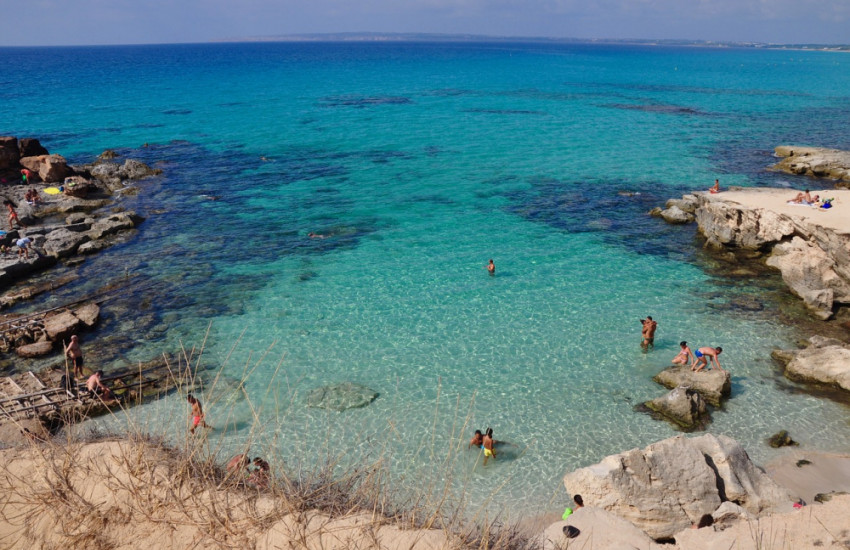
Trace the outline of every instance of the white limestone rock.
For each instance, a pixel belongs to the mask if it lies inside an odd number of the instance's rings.
[[[642,450],[636,449],[607,457],[597,464],[568,473],[563,480],[568,493],[581,494],[587,503],[611,512],[629,521],[654,539],[667,538],[688,527],[704,514],[713,512],[726,500],[733,500],[753,514],[788,503],[790,496],[750,462],[745,451],[732,438],[707,434],[693,439],[680,436],[654,443]]]

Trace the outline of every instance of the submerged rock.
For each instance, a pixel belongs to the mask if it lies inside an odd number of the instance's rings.
[[[17,347],[15,351],[18,356],[28,358],[40,357],[51,353],[53,349],[53,343],[45,340]]]
[[[654,377],[654,381],[670,389],[683,386],[699,393],[705,401],[714,406],[720,406],[723,399],[728,398],[731,392],[731,377],[728,371],[721,371],[716,369],[694,372],[687,366],[680,365],[667,368]]]
[[[364,407],[372,402],[379,394],[373,390],[365,386],[349,382],[325,386],[312,390],[307,397],[307,406],[315,408],[324,408],[338,411],[342,411],[347,409]]]
[[[786,430],[781,430],[769,438],[768,441],[769,446],[773,448],[779,448],[785,446],[798,446],[799,444],[791,438]]]

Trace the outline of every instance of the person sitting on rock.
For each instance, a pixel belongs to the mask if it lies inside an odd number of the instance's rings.
[[[709,187],[709,191],[711,194],[715,194],[720,192],[719,187],[719,179],[716,179],[714,184],[710,189]]]
[[[111,391],[101,380],[103,374],[103,370],[99,370],[90,376],[86,384],[87,388],[92,395],[100,397],[104,401],[110,401],[115,399],[114,395]]]
[[[680,344],[680,352],[670,361],[674,364],[685,365],[690,363],[693,364],[696,360],[694,357],[692,352],[688,346],[686,341],[682,341]]]

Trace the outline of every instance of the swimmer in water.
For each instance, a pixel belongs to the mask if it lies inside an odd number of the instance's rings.
[[[483,436],[483,440],[482,444],[484,451],[484,459],[483,464],[485,467],[489,457],[492,457],[494,461],[496,458],[496,453],[494,448],[495,444],[495,440],[492,438],[493,432],[492,428],[488,428]]]
[[[479,430],[475,430],[474,435],[468,446],[468,448],[474,447],[478,448],[482,448],[483,442],[483,433]]]
[[[495,269],[494,260],[490,259],[488,264],[486,267],[490,276],[495,275]]]

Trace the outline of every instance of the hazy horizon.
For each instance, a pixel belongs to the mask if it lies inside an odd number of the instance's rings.
[[[74,3],[42,0],[25,3],[0,0],[7,24],[0,38],[1,46],[51,46],[201,43],[324,34],[406,34],[465,35],[506,39],[607,40],[673,40],[701,42],[840,45],[850,44],[850,3],[827,0],[771,0],[770,5],[764,0],[698,0],[688,3],[677,0],[537,0],[409,0],[403,4],[389,0],[362,0],[355,5],[341,0],[319,0],[303,5],[292,0],[188,0],[177,5],[165,0],[150,0],[144,3],[127,0],[78,0]]]

